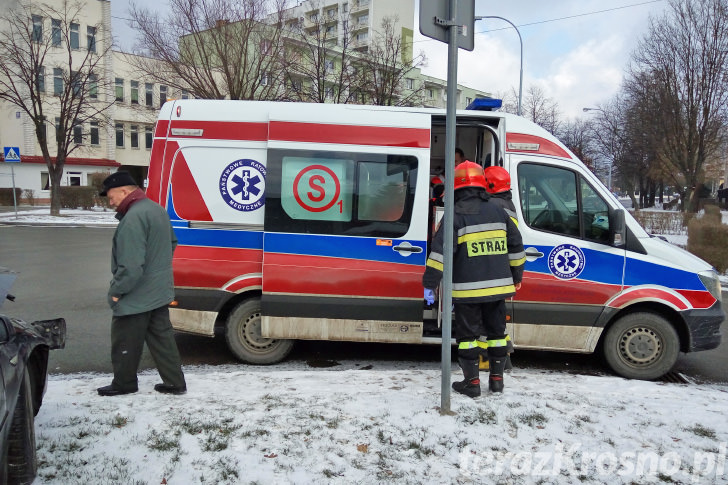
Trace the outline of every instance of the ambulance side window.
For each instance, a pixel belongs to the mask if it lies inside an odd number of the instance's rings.
[[[269,150],[267,168],[265,230],[272,232],[285,232],[383,237],[402,237],[408,230],[413,206],[417,165],[417,158],[409,156],[347,152],[328,152],[308,150]]]
[[[606,244],[609,240],[609,222],[608,205],[585,179],[573,171],[553,166],[521,163],[518,170],[520,197],[522,210],[526,224],[534,229],[576,237]]]

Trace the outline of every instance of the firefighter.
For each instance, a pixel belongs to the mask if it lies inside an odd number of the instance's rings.
[[[503,373],[507,355],[505,299],[514,295],[521,285],[525,255],[520,233],[508,215],[496,205],[488,203],[488,195],[484,188],[485,180],[482,167],[472,162],[463,162],[456,167],[454,177],[455,201],[453,225],[453,281],[452,294],[455,311],[455,334],[458,345],[458,360],[464,375],[464,381],[452,383],[453,390],[471,397],[478,397],[481,393],[478,364],[480,352],[479,335],[486,335],[490,367],[489,388],[491,392],[503,392]],[[443,233],[441,225],[435,234],[423,279],[425,300],[430,304],[434,303],[434,290],[441,282],[443,267]]]
[[[497,166],[489,166],[484,170],[485,182],[485,188],[491,197],[490,201],[502,207],[517,226],[518,224],[515,206],[512,201],[511,180],[509,173],[503,167]]]
[[[505,212],[509,215],[512,221],[518,226],[517,214],[515,206],[512,201],[511,180],[510,175],[503,167],[497,166],[490,166],[485,168],[484,172],[485,180],[485,189],[490,195],[489,202],[493,203],[503,208]],[[506,364],[506,370],[512,369],[510,354],[512,354],[514,349],[509,335],[505,335],[508,343],[508,356]],[[483,361],[481,356],[480,370],[488,370],[488,363]],[[487,356],[487,350],[483,354]]]

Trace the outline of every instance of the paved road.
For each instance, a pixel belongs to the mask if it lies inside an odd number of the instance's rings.
[[[66,349],[51,353],[50,369],[52,373],[95,372],[110,372],[110,327],[111,313],[106,304],[106,293],[109,277],[110,243],[114,228],[0,226],[0,265],[21,272],[11,292],[16,295],[16,302],[6,302],[2,312],[30,321],[63,316],[68,322],[68,340]],[[326,342],[299,342],[290,358],[312,362],[332,360],[360,361],[364,365],[378,361],[397,360],[437,362],[440,358],[440,346],[427,346]],[[550,352],[518,351],[513,356],[514,366],[533,367],[588,373],[604,372],[605,368],[597,356]],[[728,382],[728,336],[720,347],[711,351],[681,355],[674,370],[702,380]],[[236,362],[228,350],[222,337],[210,338],[179,334],[176,338],[185,364],[220,364]],[[142,363],[142,368],[155,367],[146,351]],[[728,295],[724,295],[724,308],[728,303]]]

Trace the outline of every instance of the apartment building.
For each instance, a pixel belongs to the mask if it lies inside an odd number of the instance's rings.
[[[134,55],[112,50],[111,0],[85,0],[77,22],[70,25],[70,44],[73,55],[81,56],[93,48],[103,55],[94,71],[107,89],[98,89],[96,102],[110,105],[106,114],[112,121],[92,120],[73,128],[74,149],[66,162],[61,185],[89,185],[90,175],[99,172],[112,172],[122,167],[131,172],[140,183],[145,180],[150,156],[153,129],[159,107],[170,98],[187,98],[189,93],[173,91],[169,86],[143,79],[141,74],[134,66]],[[403,45],[410,46],[401,54],[405,61],[412,58],[411,43],[414,25],[414,0],[305,0],[285,12],[286,24],[304,36],[314,25],[332,29],[337,44],[347,32],[353,37],[354,48],[362,52],[369,48],[375,33],[385,18],[395,19],[394,30],[402,35]],[[16,187],[32,191],[37,201],[44,202],[50,198],[49,176],[36,137],[33,121],[15,106],[0,102],[0,146],[20,147],[21,163],[13,164]],[[60,67],[68,53],[64,40],[57,36],[60,17],[33,15],[33,35],[53,39],[42,81],[44,95],[50,98],[63,86],[64,78],[59,66],[54,67],[54,58]],[[445,81],[421,74],[420,69],[413,69],[405,81],[404,91],[420,90],[424,86],[424,107],[445,107]],[[25,5],[50,5],[61,11],[64,0],[8,0],[10,9]],[[488,94],[458,85],[458,108],[464,108],[471,98]],[[51,155],[55,154],[55,125],[52,113],[48,112],[46,127]],[[0,162],[0,187],[10,187],[12,183],[9,164]]]

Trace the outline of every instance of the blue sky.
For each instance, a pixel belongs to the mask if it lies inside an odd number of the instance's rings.
[[[475,0],[476,15],[505,17],[517,26],[523,39],[524,93],[530,85],[536,85],[557,102],[565,118],[583,116],[582,108],[605,102],[618,91],[630,54],[647,31],[649,15],[661,16],[668,5],[667,0],[528,0],[509,1]],[[475,22],[475,50],[470,52],[459,50],[458,83],[497,94],[518,88],[520,59],[518,34],[505,22],[497,18]],[[417,12],[415,17],[415,51],[424,50],[429,60],[423,71],[427,74],[445,79],[447,75],[447,45],[419,35]],[[112,0],[112,23],[117,42],[125,51],[132,47],[133,32],[123,19],[128,17],[128,0]],[[162,10],[167,1],[162,0],[152,5]]]

